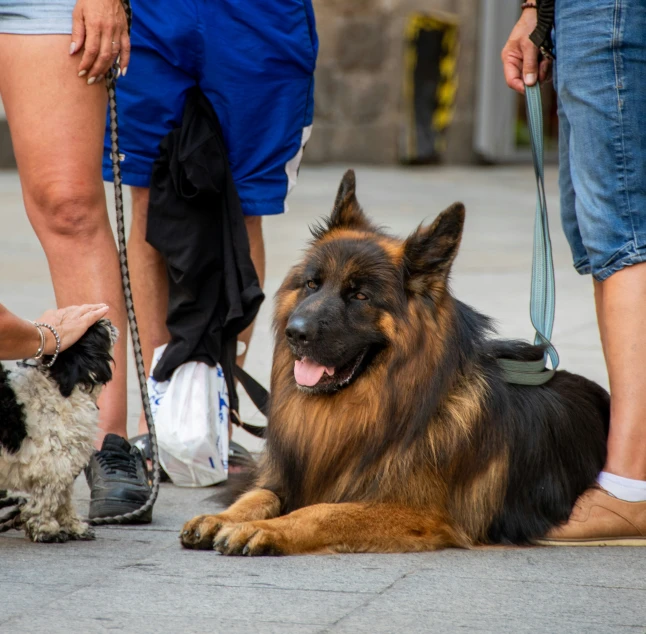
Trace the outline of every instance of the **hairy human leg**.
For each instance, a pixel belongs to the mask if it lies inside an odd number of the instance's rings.
[[[107,316],[119,328],[121,335],[114,351],[115,366],[113,378],[99,400],[101,431],[99,445],[105,432],[126,436],[126,319],[116,247],[108,216],[101,172],[101,163],[107,99],[103,82],[90,86],[77,75],[77,60],[69,56],[69,35],[10,35],[2,34],[0,38],[0,63],[3,69],[0,79],[0,89],[10,127],[28,217],[46,253],[58,306],[105,302],[111,307]]]

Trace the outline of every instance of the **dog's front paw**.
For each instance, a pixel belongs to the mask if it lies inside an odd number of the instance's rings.
[[[87,541],[96,540],[96,535],[93,529],[89,525],[84,522],[80,522],[72,528],[67,528],[66,531],[68,535],[70,540]]]
[[[243,555],[248,556],[279,555],[290,554],[290,549],[283,531],[271,525],[269,520],[227,525],[220,530],[213,545],[214,549],[224,555]]]
[[[187,522],[184,526],[180,534],[180,539],[183,546],[187,548],[200,549],[213,549],[214,539],[222,527],[227,521],[225,515],[200,515]]]
[[[26,536],[33,542],[38,543],[63,543],[69,541],[69,534],[55,521],[43,521],[39,518],[30,518],[23,518],[23,524]]]
[[[54,532],[56,533],[44,532],[27,532],[27,536],[28,536],[30,540],[36,543],[64,543],[69,541],[70,537],[68,533],[64,531]]]

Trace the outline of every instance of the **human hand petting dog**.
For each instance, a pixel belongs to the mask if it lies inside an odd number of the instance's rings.
[[[525,91],[525,84],[531,86],[535,84],[537,79],[541,82],[549,79],[551,70],[551,59],[542,59],[539,67],[538,56],[538,47],[528,38],[537,27],[537,12],[535,8],[527,8],[522,11],[520,18],[514,27],[501,54],[505,79],[508,86],[523,95]]]
[[[19,318],[0,303],[0,360],[12,360],[33,357],[40,349],[41,340],[39,331],[32,322]],[[60,340],[60,351],[67,349],[77,341],[91,325],[107,314],[109,308],[106,304],[88,304],[80,306],[73,306],[56,310],[47,310],[36,322],[50,324],[58,333]],[[46,328],[41,329],[45,338],[43,354],[52,355],[56,350],[56,341],[52,332]]]
[[[83,50],[79,68],[78,77],[88,77],[86,84],[90,85],[102,80],[118,56],[120,56],[120,67],[125,77],[130,57],[130,40],[128,32],[127,19],[121,0],[78,0],[73,12],[72,39],[70,46],[70,56]]]
[[[72,306],[62,309],[46,311],[36,322],[49,324],[57,331],[60,338],[60,348],[61,352],[73,345],[87,330],[93,324],[101,318],[105,316],[110,308],[105,304],[87,304],[79,306]],[[45,345],[44,354],[49,355],[53,354],[56,348],[56,341],[51,331],[47,330],[45,334]]]

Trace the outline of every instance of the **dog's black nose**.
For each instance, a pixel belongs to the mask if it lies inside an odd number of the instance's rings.
[[[290,319],[285,330],[285,335],[291,343],[302,345],[310,343],[315,337],[316,329],[314,324],[303,317],[295,316]]]

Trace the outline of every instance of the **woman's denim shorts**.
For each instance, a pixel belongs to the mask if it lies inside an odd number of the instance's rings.
[[[72,12],[77,0],[51,0],[47,1],[35,0],[0,0],[0,33],[7,34],[37,35],[52,34],[72,34]]]
[[[646,1],[636,0],[556,0],[555,32],[556,54],[555,83],[558,97],[561,210],[563,227],[571,248],[576,270],[582,274],[592,274],[596,280],[602,281],[623,268],[646,260]]]

